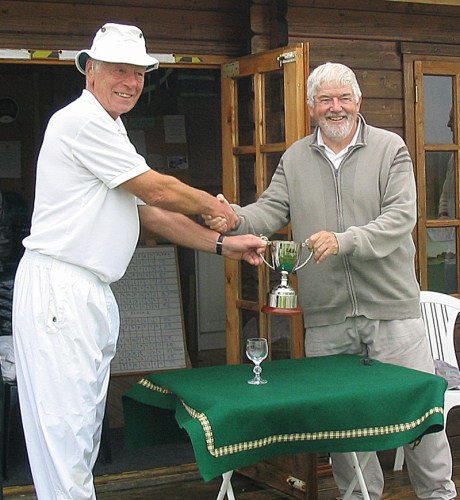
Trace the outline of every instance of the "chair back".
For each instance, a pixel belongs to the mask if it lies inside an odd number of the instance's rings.
[[[460,311],[460,299],[451,296],[443,293],[428,291],[420,291],[420,300],[422,317],[425,324],[431,348],[433,359],[440,359],[458,368],[458,363],[455,351],[454,336],[457,316]]]

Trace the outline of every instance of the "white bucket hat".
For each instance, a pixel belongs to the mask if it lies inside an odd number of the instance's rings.
[[[145,40],[142,32],[138,27],[111,23],[107,23],[99,29],[95,35],[91,49],[80,50],[75,57],[75,63],[77,68],[81,73],[85,74],[85,70],[86,62],[89,57],[100,61],[114,63],[123,63],[146,67],[146,71],[148,72],[158,68],[159,62],[157,59],[147,54]]]

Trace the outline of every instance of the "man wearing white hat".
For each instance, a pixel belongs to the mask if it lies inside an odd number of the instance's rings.
[[[152,170],[130,142],[120,116],[133,108],[142,92],[145,72],[158,68],[158,61],[147,54],[143,33],[136,27],[109,23],[96,33],[91,49],[80,51],[76,57],[76,67],[86,75],[86,88],[79,98],[54,114],[47,127],[38,160],[35,202],[30,235],[23,242],[26,250],[17,270],[14,293],[13,316],[17,377],[22,417],[30,463],[37,495],[40,500],[67,499],[83,500],[95,498],[92,471],[98,452],[110,371],[109,366],[115,352],[119,326],[118,308],[109,284],[122,277],[135,249],[139,234],[139,218],[147,228],[175,243],[259,264],[265,244],[260,238],[250,235],[224,238],[217,233],[196,224],[183,214],[205,214],[225,220],[229,230],[235,222],[232,210],[207,193],[190,187],[170,176],[163,175]]]

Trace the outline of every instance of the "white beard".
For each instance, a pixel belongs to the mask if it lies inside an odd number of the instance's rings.
[[[330,114],[320,120],[320,124],[321,132],[327,137],[331,139],[338,139],[340,140],[346,138],[351,131],[353,126],[353,115],[336,115]],[[327,116],[329,117],[338,116],[345,116],[347,120],[343,123],[341,122],[336,124],[331,122],[327,120]]]

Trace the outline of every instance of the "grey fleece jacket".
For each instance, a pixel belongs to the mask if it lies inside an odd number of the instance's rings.
[[[271,235],[291,222],[294,241],[303,242],[311,235],[321,230],[334,231],[339,244],[339,255],[327,258],[321,265],[311,261],[297,273],[299,286],[299,303],[303,310],[305,326],[315,326],[337,324],[352,316],[364,316],[368,318],[385,320],[415,318],[420,316],[419,289],[414,267],[415,248],[411,233],[416,221],[416,190],[411,159],[405,143],[394,133],[367,125],[360,115],[362,125],[356,145],[349,151],[337,171],[326,156],[323,149],[317,142],[317,131],[293,144],[283,155],[269,186],[256,202],[245,207],[233,206],[240,218],[235,232]]]

